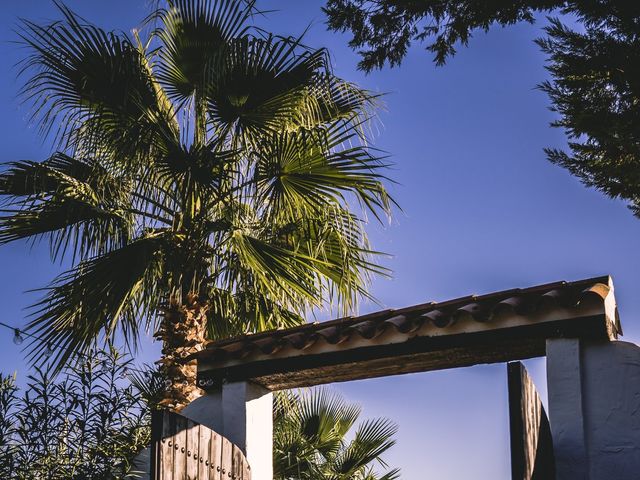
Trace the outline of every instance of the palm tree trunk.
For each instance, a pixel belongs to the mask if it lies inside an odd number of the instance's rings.
[[[198,388],[196,376],[197,372],[195,360],[184,362],[188,356],[202,350],[206,336],[207,315],[208,305],[200,302],[197,295],[191,293],[182,304],[173,298],[164,312],[160,327],[154,336],[161,339],[163,343],[162,354],[162,359],[158,361],[160,369],[166,380],[166,387],[163,399],[158,403],[161,406],[178,412],[191,402],[203,394],[202,390]]]

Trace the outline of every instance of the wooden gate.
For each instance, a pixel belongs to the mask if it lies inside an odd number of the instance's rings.
[[[152,421],[151,470],[151,480],[251,480],[250,468],[244,455],[240,448],[230,442],[225,438],[214,431],[173,412],[159,411],[154,413]]]
[[[551,433],[548,419],[534,384],[521,362],[510,362],[508,367],[509,414],[510,418],[511,453],[512,480],[555,480],[555,466]]]

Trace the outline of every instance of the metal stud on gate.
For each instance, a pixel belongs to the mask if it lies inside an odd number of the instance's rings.
[[[201,387],[208,387],[213,386],[214,382],[214,380],[212,379],[199,379],[198,381],[198,385]]]

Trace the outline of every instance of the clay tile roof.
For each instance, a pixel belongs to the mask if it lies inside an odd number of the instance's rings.
[[[556,321],[565,321],[586,316],[587,308],[590,304],[608,320],[605,326],[608,337],[615,338],[621,331],[613,297],[613,287],[610,277],[604,276],[570,282],[561,281],[522,289],[514,289],[482,295],[472,295],[442,302],[431,302],[398,309],[390,309],[354,317],[347,317],[325,322],[310,323],[297,327],[248,335],[210,343],[204,350],[194,355],[199,363],[199,370],[226,372],[243,364],[259,363],[270,359],[296,357],[310,352],[316,355],[383,345],[386,339],[394,344],[419,337],[431,340],[450,335],[459,337],[463,333],[479,332]],[[551,330],[544,335],[553,335]]]

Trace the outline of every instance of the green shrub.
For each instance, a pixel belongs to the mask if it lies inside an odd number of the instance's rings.
[[[131,367],[131,360],[113,352],[95,352],[90,359],[67,368],[57,377],[50,376],[46,369],[35,369],[23,390],[16,386],[15,376],[0,375],[0,478],[22,480],[119,479],[132,472],[132,458],[150,442],[149,412],[143,398],[126,378]]]

